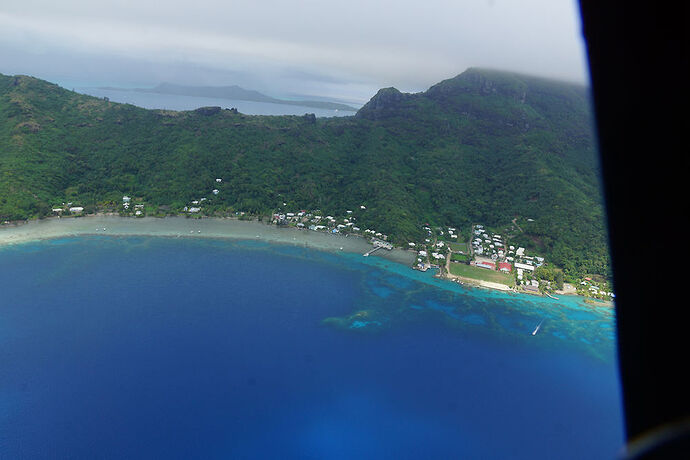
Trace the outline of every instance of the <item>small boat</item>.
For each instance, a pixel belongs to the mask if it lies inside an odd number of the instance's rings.
[[[548,293],[545,294],[550,298],[557,300],[559,300],[559,298]]]
[[[541,326],[544,321],[544,319],[542,319],[542,320],[536,327],[532,333],[533,336],[535,336],[538,332]]]

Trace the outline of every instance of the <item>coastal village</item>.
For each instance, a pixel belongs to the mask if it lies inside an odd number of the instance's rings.
[[[424,224],[422,229],[424,237],[418,241],[409,241],[402,249],[415,252],[415,262],[411,268],[422,271],[437,269],[436,276],[462,284],[476,285],[493,289],[547,296],[557,299],[557,295],[577,295],[611,302],[616,297],[606,279],[594,275],[585,277],[576,283],[565,283],[559,269],[552,267],[544,257],[515,243],[512,238],[520,228],[515,221],[501,230],[487,228],[481,224],[473,224],[469,231],[451,227],[441,227]],[[373,248],[362,255],[368,256],[379,250],[391,250],[395,247],[388,239],[388,235],[358,223],[366,214],[367,206],[363,204],[345,211],[342,215],[329,215],[316,210],[288,209],[288,204],[284,201],[270,217],[270,224],[337,235],[355,235],[369,239]],[[181,214],[190,217],[201,217],[207,200],[221,193],[223,178],[216,178],[209,188],[209,197],[201,197],[190,200],[181,210]],[[148,213],[143,200],[124,195],[119,204],[119,215],[143,218]],[[78,216],[86,213],[84,207],[70,202],[52,208],[55,216],[69,215]],[[237,210],[235,217],[240,219],[251,217]]]
[[[412,268],[423,271],[438,269],[437,276],[464,284],[472,284],[494,289],[542,295],[557,299],[557,295],[579,295],[609,301],[616,297],[604,278],[585,277],[577,285],[563,282],[557,275],[553,277],[554,269],[539,269],[550,266],[545,258],[522,247],[513,245],[508,237],[490,230],[479,224],[474,224],[468,238],[453,227],[440,227],[422,226],[426,236],[422,241],[410,241],[403,249],[416,252],[416,261]],[[357,216],[367,209],[362,203],[358,209],[348,210],[341,216],[323,215],[317,211],[298,210],[274,213],[270,222],[280,226],[292,226],[297,228],[334,234],[359,235],[370,240],[374,248],[362,255],[367,256],[380,249],[392,250],[394,246],[388,241],[388,235],[373,229],[360,226]]]

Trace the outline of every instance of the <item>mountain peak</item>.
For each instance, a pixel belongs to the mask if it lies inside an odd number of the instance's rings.
[[[403,93],[393,87],[381,88],[356,114],[357,117],[369,119],[379,119],[389,117],[402,102],[411,98],[412,94]]]
[[[450,79],[445,80],[431,87],[426,93],[430,97],[437,100],[446,98],[461,93],[471,93],[483,96],[488,96],[494,94],[506,96],[519,101],[523,103],[529,86],[524,76],[509,72],[478,68],[469,68],[464,72]]]

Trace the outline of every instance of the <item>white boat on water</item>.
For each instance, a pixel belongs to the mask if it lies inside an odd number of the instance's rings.
[[[533,336],[535,336],[538,332],[541,326],[544,321],[544,319],[542,319],[542,320],[536,327],[532,333]]]

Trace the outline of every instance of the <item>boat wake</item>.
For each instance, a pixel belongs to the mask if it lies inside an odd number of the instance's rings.
[[[534,330],[531,335],[534,336],[537,334],[541,326],[544,321],[544,319],[542,319],[542,321],[538,324]]]

